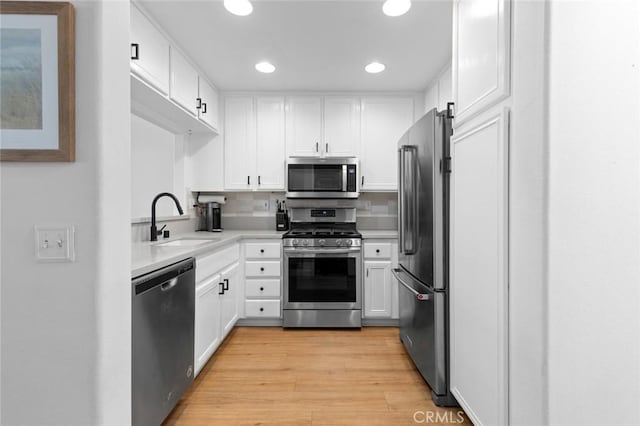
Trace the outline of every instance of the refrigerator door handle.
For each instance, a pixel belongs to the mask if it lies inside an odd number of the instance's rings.
[[[403,146],[402,164],[403,176],[402,192],[403,202],[402,207],[403,213],[402,217],[403,227],[402,232],[403,236],[402,241],[402,249],[404,253],[410,255],[416,253],[418,231],[417,227],[418,223],[417,216],[418,216],[417,207],[418,199],[416,153],[417,150],[415,146]],[[409,238],[407,238],[405,231],[409,230]],[[406,158],[409,153],[410,157]]]
[[[404,254],[404,228],[403,217],[405,209],[404,204],[404,147],[398,148],[398,182],[399,186],[398,191],[398,206],[399,210],[398,215],[398,240],[399,254]]]
[[[416,296],[416,299],[422,301],[427,301],[431,298],[429,294],[421,293],[418,292],[412,288],[405,282],[400,278],[399,274],[402,270],[395,268],[392,271],[393,276],[397,279],[400,284]]]

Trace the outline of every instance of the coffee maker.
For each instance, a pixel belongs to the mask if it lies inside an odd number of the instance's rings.
[[[223,230],[221,222],[221,211],[225,198],[224,196],[211,196],[202,194],[198,196],[198,206],[201,210],[199,215],[200,219],[198,231],[216,232],[220,232]]]
[[[214,202],[208,202],[203,205],[203,213],[200,219],[200,231],[217,232],[222,232],[221,217],[221,204]]]

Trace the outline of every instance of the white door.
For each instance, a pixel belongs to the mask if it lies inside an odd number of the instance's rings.
[[[221,289],[220,282],[221,282],[220,275],[216,275],[205,280],[197,286],[196,293],[195,320],[195,357],[196,375],[215,351],[221,341],[220,336],[220,297],[218,293]]]
[[[392,314],[392,290],[391,261],[364,261],[365,270],[364,291],[364,314],[365,318],[391,318]]]
[[[349,97],[324,97],[324,133],[323,142],[320,147],[325,156],[357,156],[360,143],[360,102],[359,98]]]
[[[249,190],[256,183],[255,172],[255,124],[254,105],[252,97],[245,96],[243,97],[228,97],[225,101],[224,150],[224,161],[225,190]]]
[[[287,156],[319,156],[321,153],[322,131],[322,101],[321,97],[300,96],[288,97],[286,103],[286,134]]]
[[[285,106],[283,97],[257,97],[256,102],[256,171],[257,177],[256,182],[258,190],[284,190],[285,186],[284,180],[285,176]]]
[[[414,121],[414,104],[412,98],[384,98],[363,98],[361,109],[362,122],[361,143],[361,190],[368,191],[397,191],[397,144],[400,138],[410,127]]]
[[[197,116],[198,85],[198,74],[194,67],[189,62],[179,51],[172,47],[170,51],[171,63],[171,80],[170,97],[192,115]]]
[[[219,130],[219,99],[217,91],[204,79],[200,76],[198,76],[198,87],[201,106],[198,110],[198,118],[216,130]]]
[[[478,121],[455,133],[451,140],[452,168],[451,182],[450,313],[451,390],[475,424],[494,425],[507,425],[507,303],[508,298],[507,273],[507,220],[508,173],[507,136],[508,126],[506,112]]]
[[[169,53],[170,45],[168,41],[132,2],[131,7],[130,25],[131,31],[131,68],[132,72],[164,94],[169,94]]]
[[[221,327],[221,335],[223,339],[231,330],[239,318],[239,299],[242,295],[242,283],[240,277],[240,272],[239,263],[236,263],[221,272],[222,281],[224,288],[224,293],[221,297],[220,321]]]

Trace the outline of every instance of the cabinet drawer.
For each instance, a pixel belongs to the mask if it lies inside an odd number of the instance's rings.
[[[364,258],[381,259],[391,259],[391,249],[392,245],[389,243],[365,243],[364,248]]]
[[[247,279],[246,282],[246,287],[245,294],[247,298],[254,297],[280,297],[280,279]]]
[[[254,317],[263,317],[280,318],[280,300],[247,300],[245,303],[245,313],[247,318]]]
[[[196,283],[198,283],[209,276],[217,272],[234,262],[238,261],[239,257],[239,244],[234,244],[234,245],[198,256],[196,258]]]
[[[245,265],[247,277],[280,277],[280,261],[247,261]]]
[[[276,259],[280,259],[280,243],[247,243],[245,246],[246,254],[246,258],[254,258],[258,259],[265,258]]]

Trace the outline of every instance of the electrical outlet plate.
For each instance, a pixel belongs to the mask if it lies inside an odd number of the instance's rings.
[[[75,228],[70,224],[65,226],[35,226],[34,234],[35,238],[35,246],[36,260],[39,262],[73,262],[75,259]]]

